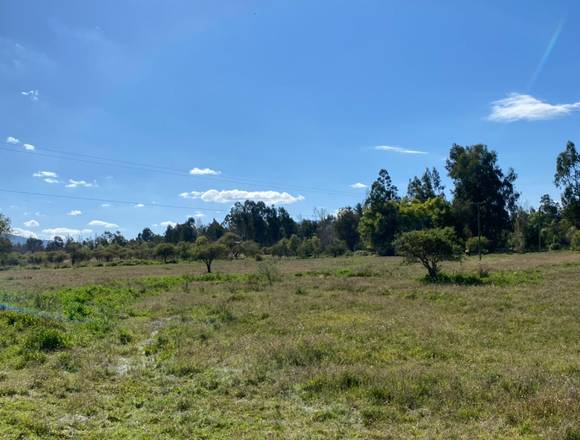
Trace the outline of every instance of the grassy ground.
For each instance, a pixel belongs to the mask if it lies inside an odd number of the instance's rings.
[[[65,269],[11,270],[0,272],[0,303],[11,306],[0,312],[0,438],[273,438],[288,439],[345,438],[375,439],[436,438],[580,439],[580,254],[560,252],[530,255],[503,255],[484,257],[489,276],[476,285],[470,277],[456,276],[467,284],[424,284],[421,267],[404,265],[396,258],[366,257],[281,261],[274,271],[253,261],[216,262],[214,276],[204,276],[201,264]],[[468,274],[476,272],[476,259],[445,267],[449,274]]]

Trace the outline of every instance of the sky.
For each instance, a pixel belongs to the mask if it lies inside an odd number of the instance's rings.
[[[568,140],[580,140],[580,100],[579,73],[580,5],[574,1],[411,1],[403,0],[327,1],[289,0],[285,1],[101,0],[97,2],[0,0],[0,211],[11,218],[15,234],[49,239],[55,234],[87,237],[117,229],[130,238],[147,226],[160,233],[169,225],[193,216],[203,223],[223,219],[234,202],[252,198],[285,207],[296,218],[312,217],[315,209],[330,211],[361,202],[380,168],[387,168],[402,194],[411,178],[434,166],[445,176],[445,159],[453,142],[463,145],[484,143],[497,152],[502,169],[515,168],[522,206],[535,206],[544,192],[560,198],[553,184],[556,157]]]

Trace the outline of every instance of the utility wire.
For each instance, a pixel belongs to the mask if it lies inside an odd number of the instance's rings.
[[[80,153],[68,152],[60,150],[45,148],[37,148],[33,151],[19,150],[0,146],[0,150],[12,153],[29,154],[56,159],[60,159],[89,164],[105,166],[112,166],[121,168],[139,170],[186,177],[192,177],[189,172],[175,168],[108,158]],[[354,191],[331,190],[291,184],[274,183],[242,178],[231,177],[220,175],[203,175],[206,177],[227,182],[243,184],[260,185],[289,188],[299,191],[314,192],[323,193],[333,195],[356,195]]]
[[[169,208],[193,210],[199,210],[223,213],[230,212],[225,210],[207,208],[197,207],[189,207],[181,205],[162,204],[152,203],[145,203],[134,201],[119,200],[98,198],[67,195],[52,194],[36,192],[11,190],[2,188],[0,188],[0,192],[41,197],[47,197],[79,200],[118,204],[131,205],[142,205],[152,207]]]

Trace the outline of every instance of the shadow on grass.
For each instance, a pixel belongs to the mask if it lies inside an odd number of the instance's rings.
[[[541,274],[534,269],[529,271],[506,271],[496,272],[491,274],[487,273],[479,274],[449,274],[441,273],[434,277],[426,276],[422,278],[423,282],[431,284],[448,284],[474,286],[487,285],[510,286],[535,283],[542,279]]]

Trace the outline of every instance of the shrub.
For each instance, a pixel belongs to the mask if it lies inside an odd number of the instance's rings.
[[[478,254],[478,244],[479,240],[478,237],[469,237],[466,242],[466,251],[468,255]],[[481,253],[486,255],[489,251],[490,247],[490,241],[486,237],[482,236],[480,244],[481,246]]]
[[[572,235],[571,242],[571,247],[573,250],[580,251],[580,230],[576,230]]]
[[[32,333],[27,339],[24,346],[27,350],[34,351],[54,351],[60,349],[66,348],[68,344],[64,336],[58,330],[49,328],[39,328]]]
[[[436,279],[439,274],[439,262],[446,261],[460,260],[461,256],[461,247],[459,246],[457,238],[452,228],[437,228],[431,229],[407,232],[400,235],[395,241],[395,247],[398,254],[404,256],[408,262],[419,262],[427,269],[429,278]]]
[[[266,280],[270,286],[276,281],[279,281],[281,278],[280,272],[275,262],[271,260],[266,260],[268,261],[263,261],[258,264],[257,269],[257,273],[259,277]]]

